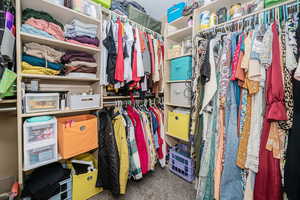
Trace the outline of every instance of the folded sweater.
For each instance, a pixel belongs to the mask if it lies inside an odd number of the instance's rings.
[[[63,68],[63,65],[61,64],[50,62],[49,62],[44,59],[43,59],[36,57],[28,55],[24,53],[22,56],[22,61],[26,62],[31,65],[36,66],[38,66],[48,68],[59,71],[60,70]]]

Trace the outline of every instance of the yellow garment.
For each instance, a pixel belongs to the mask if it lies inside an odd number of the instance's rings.
[[[113,123],[116,141],[119,155],[120,163],[120,171],[119,175],[120,189],[120,194],[125,194],[126,192],[126,188],[128,179],[129,169],[129,156],[127,140],[126,135],[126,123],[124,119],[121,115],[118,115],[118,116],[114,118]]]
[[[48,75],[57,75],[61,72],[60,71],[54,70],[48,68],[36,66],[30,65],[30,64],[26,62],[22,62],[21,67],[22,65],[22,73],[27,74],[31,74]]]

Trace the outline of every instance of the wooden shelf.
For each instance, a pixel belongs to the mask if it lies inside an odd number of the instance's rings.
[[[191,108],[191,106],[181,105],[176,104],[166,103],[167,106],[178,107],[187,108]]]
[[[166,59],[168,60],[168,61],[179,58],[187,56],[192,56],[192,54],[190,53],[186,54],[183,54],[183,55],[171,58]]]
[[[166,82],[170,84],[173,83],[187,83],[192,81],[190,80],[178,80],[174,81],[168,81]]]
[[[102,109],[99,107],[95,108],[84,109],[72,110],[63,110],[47,112],[35,113],[28,113],[20,115],[23,117],[23,118],[39,116],[49,115],[53,115],[68,114],[72,113],[85,112],[97,110]]]
[[[191,26],[189,27],[187,27],[176,31],[168,35],[167,39],[174,41],[179,42],[183,41],[185,38],[192,38],[193,31],[193,27]]]
[[[51,2],[51,0],[22,0],[22,9],[29,8],[35,9],[36,10],[43,11],[49,13],[57,20],[63,23],[64,24],[69,23],[74,19],[78,19],[86,23],[96,24],[100,24],[101,20],[98,18],[91,17],[75,10],[56,4]]]
[[[173,26],[179,29],[183,29],[183,28],[187,27],[187,23],[190,17],[192,17],[192,13],[191,15],[181,17],[170,23],[167,25]]]
[[[55,76],[43,75],[27,74],[21,74],[21,77],[24,79],[35,79],[52,80],[60,80],[71,81],[88,82],[95,82],[99,81],[99,79],[83,78],[68,77],[62,76]]]
[[[95,48],[77,44],[75,44],[68,42],[56,39],[53,39],[35,35],[22,32],[21,33],[21,40],[24,42],[34,42],[42,44],[52,46],[50,47],[55,47],[59,49],[69,50],[73,50],[85,52],[93,54],[98,53],[100,52],[100,48]]]
[[[8,99],[6,100],[0,100],[0,104],[12,104],[17,102],[17,100],[15,99]]]

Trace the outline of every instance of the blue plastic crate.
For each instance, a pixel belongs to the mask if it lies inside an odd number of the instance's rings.
[[[183,11],[185,7],[185,2],[180,2],[182,3],[179,3],[169,8],[167,12],[168,23],[170,23],[183,16]]]
[[[173,81],[186,80],[190,80],[192,75],[192,57],[190,56],[185,56],[180,58],[172,59],[171,61],[170,76],[170,80]]]
[[[180,177],[189,182],[191,182],[194,180],[195,176],[194,172],[195,170],[194,161],[190,158],[189,158],[187,153],[183,152],[176,152],[178,151],[174,148],[170,150],[170,155],[169,170]]]

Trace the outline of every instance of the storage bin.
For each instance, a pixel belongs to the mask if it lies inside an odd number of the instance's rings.
[[[98,18],[100,14],[99,15],[99,11],[100,9],[98,4],[90,0],[72,0],[72,9],[80,12],[85,14],[86,15],[96,18]]]
[[[182,3],[179,3],[171,7],[167,10],[167,13],[168,23],[170,23],[183,16],[183,11],[186,5],[184,2],[180,2]]]
[[[95,165],[96,170],[84,174],[76,175],[74,171],[73,167],[70,161],[68,163],[68,168],[72,169],[72,178],[73,182],[72,189],[72,199],[75,200],[84,200],[88,199],[97,194],[103,191],[103,189],[101,188],[95,188],[96,184],[98,172],[97,161],[93,155],[89,154],[85,154],[75,157],[74,159],[78,160],[89,161],[93,161],[94,167]]]
[[[102,6],[106,8],[110,8],[111,6],[111,4],[112,0],[92,0],[95,2],[102,5]]]
[[[57,143],[53,143],[45,146],[45,144],[41,145],[36,145],[38,146],[27,149],[24,149],[24,170],[28,170],[36,168],[41,166],[46,165],[50,163],[55,162],[58,160],[57,147]]]
[[[172,104],[186,106],[190,106],[191,104],[192,93],[191,92],[191,83],[185,82],[187,83],[171,83],[170,86],[170,103]]]
[[[100,95],[98,94],[94,94],[96,95],[70,95],[69,98],[69,102],[70,106],[68,106],[72,109],[81,109],[96,108],[100,106]]]
[[[178,139],[180,139],[184,141],[189,141],[189,127],[190,115],[188,114],[186,114],[174,112],[169,111],[168,114],[168,123],[167,134]]]
[[[48,1],[53,3],[56,4],[63,6],[64,6],[64,0],[48,0]]]
[[[72,179],[71,177],[67,179],[60,182],[59,185],[60,185],[59,192],[57,195],[55,195],[48,200],[71,200],[72,198]]]
[[[186,56],[182,57],[171,60],[170,78],[171,81],[184,80],[190,80],[192,75],[192,57],[190,56]]]
[[[58,111],[59,109],[59,93],[26,93],[24,99],[25,97],[25,112],[28,113],[42,112],[53,111]]]
[[[182,49],[181,45],[176,45],[172,47],[173,48],[168,49],[168,57],[169,59],[173,59],[177,57],[180,57],[182,54]]]
[[[24,148],[29,148],[29,147],[38,143],[43,143],[51,142],[56,143],[57,141],[57,121],[55,117],[50,117],[44,121],[38,122],[40,121],[34,122],[30,122],[29,120],[25,120],[23,127],[24,137],[23,141],[24,145]]]
[[[149,15],[148,20],[145,26],[145,27],[149,28],[149,29],[154,31],[158,33],[161,33],[162,22],[155,19],[150,16]]]
[[[128,14],[128,18],[133,21],[136,22],[141,25],[146,27],[147,24],[149,19],[149,16],[145,13],[139,10],[133,6],[132,5],[128,5],[127,10]]]
[[[59,152],[63,159],[67,159],[94,149],[98,147],[97,117],[93,115],[77,115],[79,116],[74,116],[58,118],[58,138]]]
[[[187,153],[180,151],[177,150],[179,149],[173,148],[170,151],[170,158],[169,167],[170,171],[189,182],[191,182],[193,181],[195,177],[194,170],[194,162],[189,156]]]

